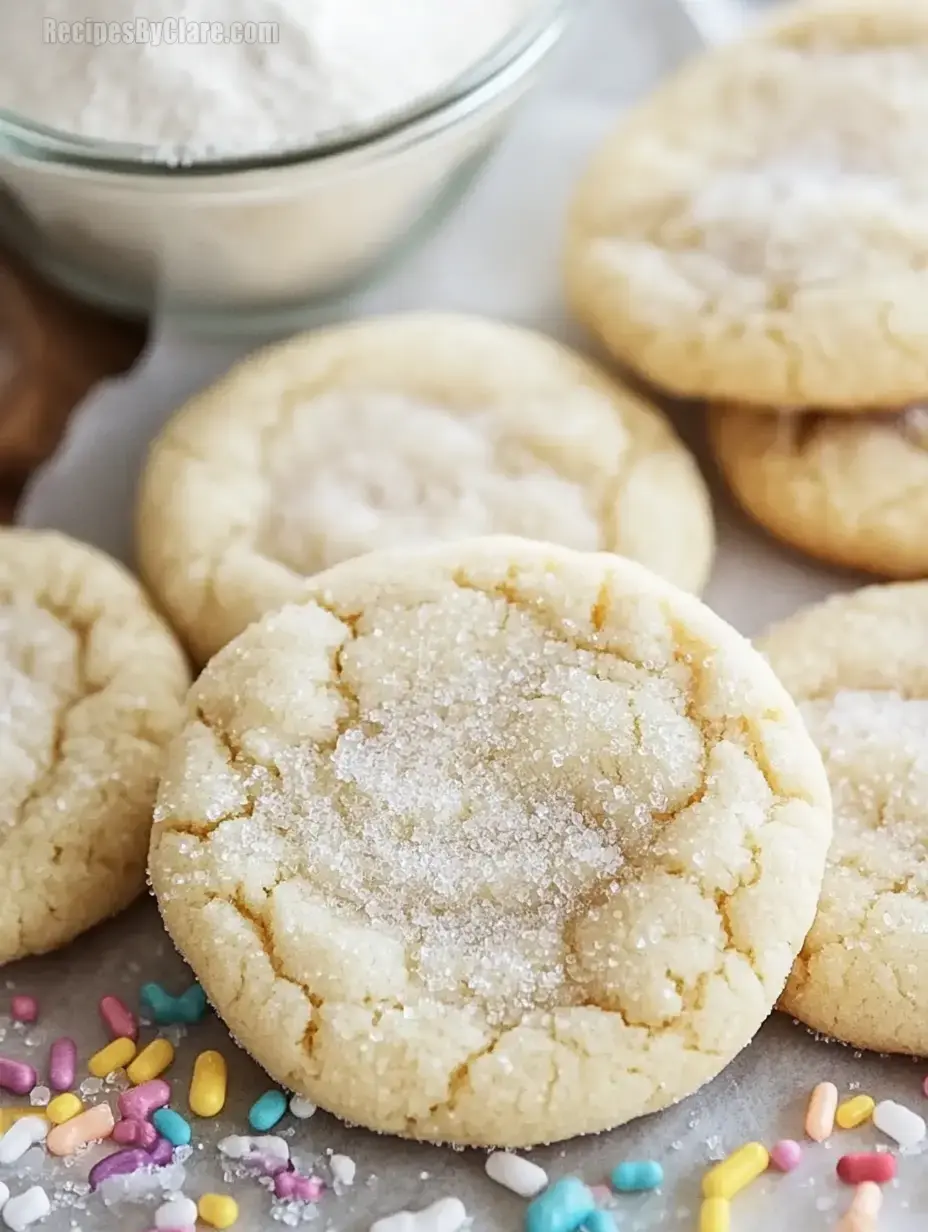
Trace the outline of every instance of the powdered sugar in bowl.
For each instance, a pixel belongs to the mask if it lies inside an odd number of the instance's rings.
[[[556,45],[578,0],[384,0],[188,0],[179,18],[175,0],[140,0],[137,19],[106,22],[107,11],[124,18],[136,7],[127,0],[97,0],[93,22],[77,0],[45,0],[39,12],[17,0],[0,0],[0,236],[52,279],[92,301],[141,314],[165,307],[204,327],[274,327],[298,322],[311,304],[359,282],[454,204]]]

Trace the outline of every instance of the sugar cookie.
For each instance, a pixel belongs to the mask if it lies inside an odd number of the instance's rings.
[[[662,387],[679,394],[764,406],[848,411],[899,409],[925,396],[928,365],[928,187],[921,170],[928,159],[928,6],[907,0],[844,0],[802,3],[739,43],[701,57],[627,117],[595,158],[580,186],[570,217],[566,275],[574,308],[621,360]]]
[[[234,1034],[279,1083],[350,1122],[415,1139],[520,1147],[602,1130],[680,1100],[716,1074],[752,1037],[780,993],[815,911],[832,826],[824,769],[790,699],[750,644],[696,600],[623,558],[501,538],[379,553],[341,564],[308,583],[309,602],[264,617],[214,658],[191,693],[191,722],[173,747],[156,811],[150,870],[166,925]]]
[[[928,583],[913,583],[871,588],[833,598],[778,625],[760,645],[798,702],[812,736],[823,754],[834,800],[835,832],[816,922],[800,954],[782,1001],[783,1008],[814,1028],[863,1048],[923,1055],[928,1051],[928,600]]]
[[[543,336],[489,321],[454,316],[424,315],[387,318],[308,335],[252,358],[184,410],[155,445],[141,489],[138,547],[142,571],[199,660],[205,660],[259,615],[308,594],[305,576],[373,549],[499,533],[517,534],[587,550],[610,550],[635,558],[688,590],[699,591],[707,578],[713,551],[713,527],[707,491],[694,462],[659,412],[581,358]]]
[[[846,416],[745,414],[736,410],[714,412],[711,421],[711,434],[716,457],[738,501],[754,518],[779,538],[830,563],[901,579],[928,576],[928,407],[914,407],[901,415]]]
[[[97,551],[53,533],[0,530],[0,689],[3,737],[0,741],[0,865],[4,871],[0,899],[0,963],[53,949],[128,905],[143,889],[152,808],[166,742],[181,729],[189,677],[181,651],[133,579],[120,566]]]

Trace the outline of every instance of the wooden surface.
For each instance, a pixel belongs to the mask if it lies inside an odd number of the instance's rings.
[[[145,344],[143,326],[113,318],[66,296],[41,281],[18,259],[0,249],[0,523],[12,522],[18,498],[31,473],[53,453],[65,430],[70,413],[100,380],[128,370]]]

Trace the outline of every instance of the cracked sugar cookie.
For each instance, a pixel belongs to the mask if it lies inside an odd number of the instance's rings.
[[[489,1146],[524,1146],[606,1129],[680,1100],[717,1074],[751,1039],[780,993],[815,911],[831,829],[824,769],[790,699],[756,651],[701,603],[623,558],[509,539],[484,539],[427,549],[385,552],[346,562],[310,581],[306,603],[266,616],[213,658],[191,694],[190,722],[172,749],[157,805],[150,868],[165,923],[235,1036],[276,1080],[349,1122],[417,1139]]]
[[[928,583],[914,583],[868,588],[806,610],[776,627],[760,645],[795,698],[824,759],[834,800],[834,837],[816,922],[800,954],[782,1000],[782,1008],[815,1029],[865,1049],[926,1055],[928,1049],[928,696]]]
[[[598,154],[579,188],[570,216],[566,275],[574,308],[622,361],[660,386],[682,395],[792,409],[889,410],[904,407],[924,397],[928,351],[928,189],[921,170],[928,158],[928,6],[908,0],[842,0],[794,5],[787,14],[740,42],[701,57],[629,115]]]
[[[182,729],[189,676],[182,652],[132,577],[100,552],[53,533],[3,529],[0,533],[0,861],[3,873],[0,901],[0,963],[51,950],[128,905],[143,890],[152,811],[165,744]]]
[[[928,408],[919,405],[897,416],[873,415],[854,416],[746,414],[736,410],[715,412],[710,422],[714,452],[731,489],[744,509],[770,532],[786,542],[830,563],[896,578],[916,578],[928,574]]]
[[[708,494],[695,463],[660,412],[583,359],[543,336],[487,320],[439,315],[391,317],[311,334],[253,357],[183,410],[155,445],[142,483],[137,548],[143,573],[198,659],[203,662],[263,613],[308,595],[307,576],[366,551],[501,533],[520,535],[584,550],[611,550],[638,560],[686,589],[701,590],[712,562],[714,533]]]

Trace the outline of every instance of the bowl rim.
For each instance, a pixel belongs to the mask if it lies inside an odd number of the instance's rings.
[[[512,70],[540,41],[554,42],[564,31],[572,14],[585,0],[534,0],[526,17],[481,59],[436,91],[365,126],[337,132],[312,145],[262,153],[209,157],[188,161],[173,159],[156,147],[141,144],[112,142],[85,138],[32,121],[0,107],[0,154],[22,160],[123,175],[191,179],[207,176],[241,174],[318,163],[364,151],[409,136],[413,130],[440,120]]]

